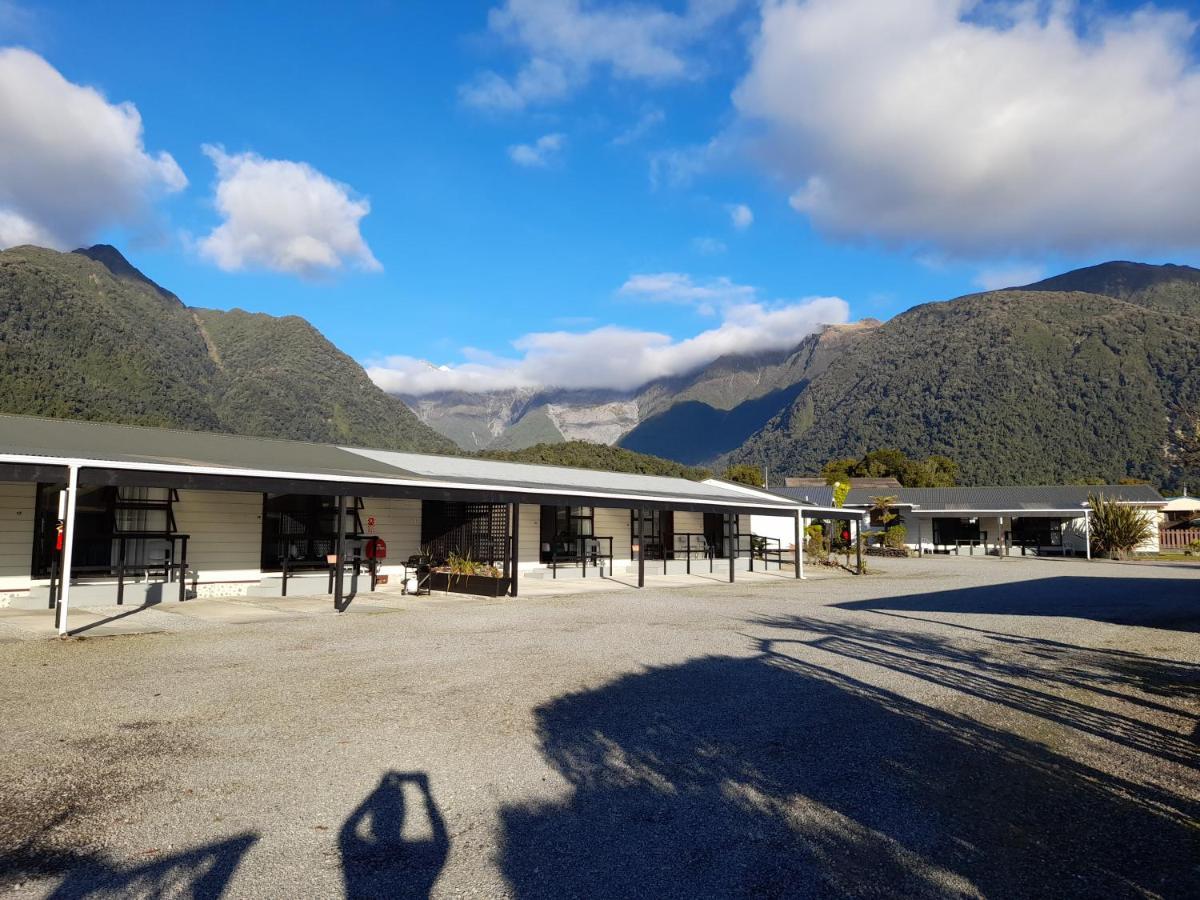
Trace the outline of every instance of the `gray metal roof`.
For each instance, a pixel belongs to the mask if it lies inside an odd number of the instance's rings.
[[[509,489],[519,493],[647,499],[791,511],[793,502],[768,495],[753,497],[718,484],[693,482],[687,479],[378,450],[293,441],[0,414],[0,460],[11,462],[20,457],[34,457],[51,464],[83,459],[98,467],[109,463],[126,468],[185,472],[203,470],[252,477],[285,474],[309,480],[399,483],[468,489]]]
[[[1065,510],[1083,508],[1090,496],[1099,495],[1129,503],[1162,504],[1167,501],[1151,485],[1051,485],[1047,486],[1004,486],[925,488],[901,488],[888,490],[852,488],[844,505],[851,507],[868,507],[875,496],[897,496],[897,506],[909,506],[921,512],[1013,511],[1026,510]],[[772,489],[774,493],[797,501],[826,506],[832,504],[832,487],[785,488]]]

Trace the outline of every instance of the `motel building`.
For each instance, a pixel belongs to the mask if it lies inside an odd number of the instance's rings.
[[[18,416],[0,416],[0,606],[46,609],[65,634],[70,606],[152,603],[202,597],[331,594],[338,609],[359,589],[402,590],[417,576],[422,586],[439,586],[429,569],[456,555],[495,566],[499,577],[454,579],[472,592],[515,595],[530,579],[618,577],[641,588],[654,574],[728,576],[756,568],[802,577],[791,558],[804,518],[844,511],[810,508],[789,498],[716,480],[699,481],[246,437]],[[750,522],[773,522],[773,537],[755,542]]]
[[[852,487],[843,506],[864,516],[863,528],[882,532],[884,526],[878,514],[870,511],[876,497],[896,497],[890,508],[897,517],[887,524],[904,526],[907,549],[922,554],[1061,556],[1090,557],[1090,496],[1101,496],[1141,510],[1152,525],[1151,536],[1136,552],[1157,553],[1160,549],[1159,525],[1168,503],[1151,485],[1079,485],[913,488],[879,484],[869,487]],[[831,506],[833,489],[819,483],[773,489],[775,494],[803,505]],[[752,528],[775,529],[771,521],[754,519]]]

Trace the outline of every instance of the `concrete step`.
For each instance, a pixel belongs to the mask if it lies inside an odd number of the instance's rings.
[[[179,583],[128,583],[124,585],[122,602],[126,605],[136,606],[179,600]],[[70,591],[70,604],[74,607],[110,606],[117,603],[117,586],[115,582],[72,584]],[[12,598],[8,605],[16,609],[47,609],[49,605],[49,587],[44,585],[32,587],[27,595]],[[186,595],[190,599],[194,594],[189,586]]]

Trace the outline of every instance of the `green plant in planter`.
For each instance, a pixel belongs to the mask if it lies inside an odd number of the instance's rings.
[[[455,552],[451,552],[447,563],[450,575],[455,576],[464,576],[501,577],[501,572],[497,567],[472,559],[469,554],[461,555]]]

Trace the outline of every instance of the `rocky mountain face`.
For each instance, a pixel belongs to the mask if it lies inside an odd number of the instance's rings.
[[[468,450],[515,450],[543,443],[580,440],[616,445],[693,464],[703,463],[733,449],[789,403],[805,380],[823,369],[842,346],[880,324],[872,319],[850,325],[830,326],[793,350],[722,358],[688,375],[656,380],[633,391],[518,389],[485,393],[445,392],[419,396],[400,395],[424,422]]]
[[[356,362],[338,350],[302,318],[188,308],[176,295],[154,283],[111,247],[102,245],[67,254],[27,245],[0,252],[0,409],[4,412],[363,445],[393,449],[454,452],[454,444],[425,426],[403,403],[379,389]]]
[[[859,455],[880,447],[896,447],[915,457],[941,453],[959,462],[963,483],[1048,483],[1133,477],[1168,484],[1179,479],[1177,429],[1182,412],[1200,409],[1200,271],[1186,267],[1112,263],[1061,275],[1023,288],[991,292],[915,307],[862,336],[808,383],[784,409],[728,457],[733,461],[768,464],[776,474],[813,474],[829,458]]]

